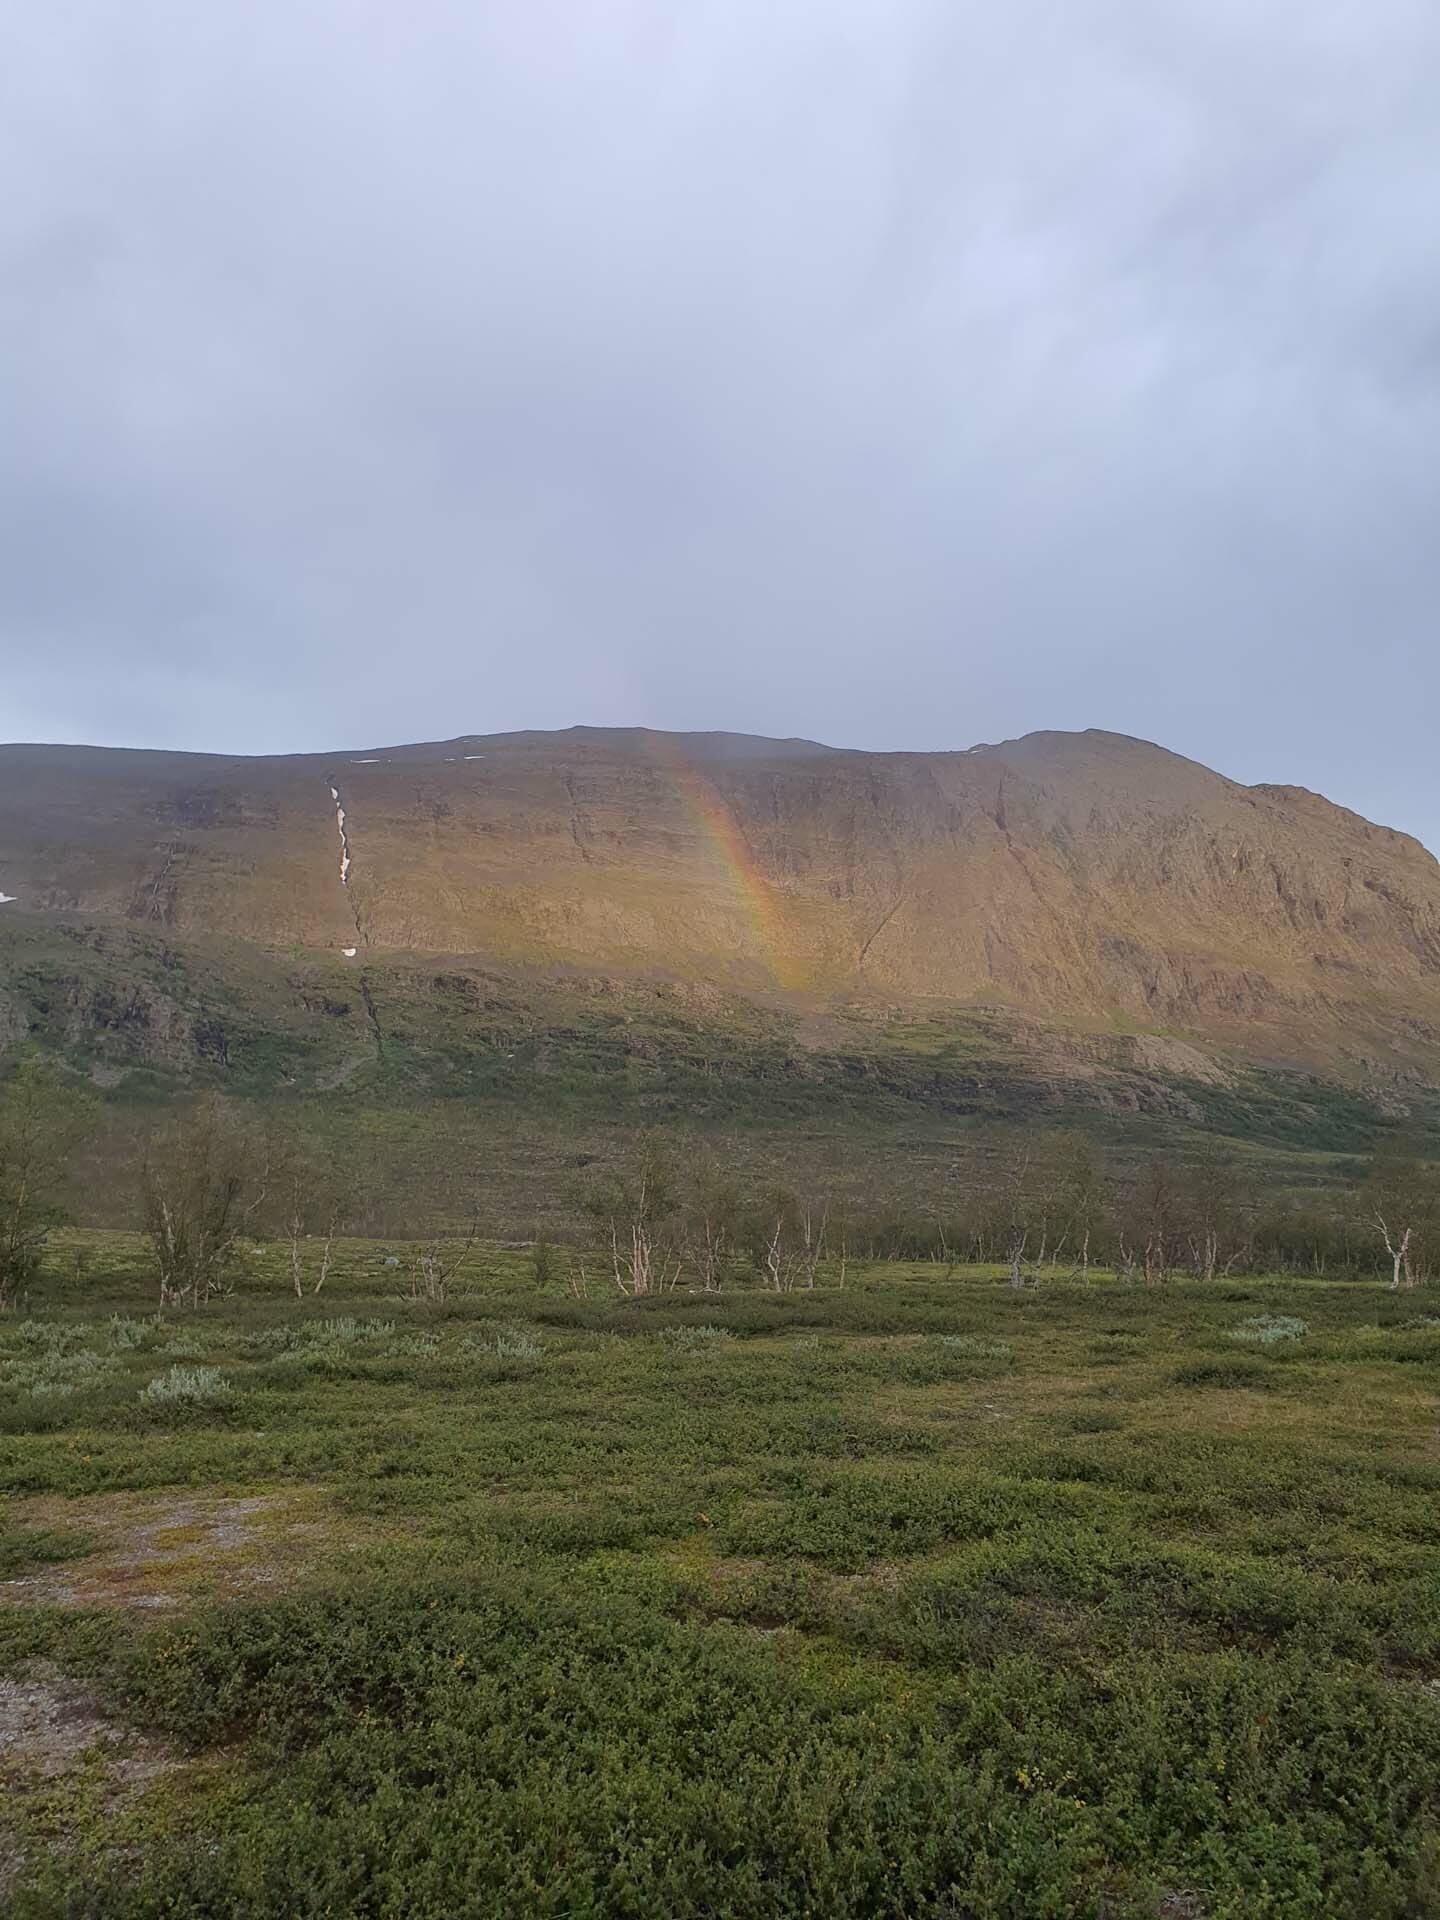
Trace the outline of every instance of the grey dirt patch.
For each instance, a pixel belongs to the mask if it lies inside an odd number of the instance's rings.
[[[103,1756],[110,1776],[120,1788],[142,1785],[179,1764],[162,1749],[116,1726],[103,1713],[93,1695],[71,1683],[48,1663],[35,1663],[23,1675],[0,1679],[0,1781],[52,1779],[76,1769],[92,1755]]]
[[[75,1528],[94,1540],[93,1550],[75,1559],[0,1583],[0,1602],[73,1608],[109,1607],[166,1612],[198,1596],[243,1592],[278,1584],[309,1562],[331,1537],[322,1495],[315,1489],[295,1489],[245,1497],[202,1495],[181,1498],[120,1494],[65,1500],[38,1500],[17,1504],[14,1516],[23,1523]]]
[[[35,1662],[21,1673],[0,1679],[0,1792],[6,1803],[0,1818],[0,1912],[25,1875],[33,1843],[23,1836],[23,1811],[35,1795],[43,1796],[73,1778],[84,1779],[106,1813],[116,1812],[158,1780],[186,1764],[162,1746],[117,1725],[107,1717],[94,1695],[71,1681],[49,1662]]]

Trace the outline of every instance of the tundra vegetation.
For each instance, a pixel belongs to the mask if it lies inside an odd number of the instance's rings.
[[[137,1179],[137,1232],[48,1227],[0,1325],[0,1905],[15,1916],[654,1916],[935,1916],[935,1920],[1418,1919],[1440,1911],[1440,1454],[1440,1323],[1426,1279],[1436,1252],[1425,1163],[1397,1149],[1316,1208],[1283,1208],[1207,1156],[1111,1168],[1083,1141],[1035,1134],[984,1189],[940,1193],[926,1218],[859,1215],[823,1195],[747,1185],[687,1145],[654,1133],[613,1166],[579,1170],[575,1235],[506,1246],[484,1232],[483,1180],[413,1244],[345,1238],[343,1182],[329,1172],[312,1206],[292,1154],[217,1110],[154,1142]],[[1396,1286],[1378,1217],[1411,1243]]]

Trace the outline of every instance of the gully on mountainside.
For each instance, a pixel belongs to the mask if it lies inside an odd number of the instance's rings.
[[[327,783],[335,808],[337,827],[341,845],[339,876],[342,888],[349,890],[352,856],[347,824],[347,814],[338,786],[331,778]],[[359,945],[364,944],[365,937],[360,924],[359,911],[352,901],[352,909],[358,945],[342,948],[342,955],[348,959],[357,957]]]
[[[342,803],[338,788],[332,780],[329,784],[329,790],[334,801],[338,831],[341,844],[341,854],[339,871],[341,884],[348,887],[348,880],[351,858],[346,823],[346,811]]]

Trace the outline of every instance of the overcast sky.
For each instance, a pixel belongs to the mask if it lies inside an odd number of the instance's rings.
[[[1043,727],[1103,726],[1156,739],[1243,779],[1298,781],[1440,845],[1440,10],[1433,0],[510,0],[506,0],[7,0],[0,39],[0,736],[279,752],[581,722],[731,728],[871,747],[956,747]]]

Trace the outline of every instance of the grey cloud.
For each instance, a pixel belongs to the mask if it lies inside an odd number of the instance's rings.
[[[738,0],[680,8],[644,0],[420,0],[408,9],[338,0],[15,3],[0,51],[0,630],[8,735],[272,750],[587,720],[809,734],[848,745],[948,746],[1044,726],[1102,725],[1149,735],[1245,779],[1298,780],[1440,844],[1431,716],[1440,692],[1436,539],[1440,16],[1420,0],[1019,1],[985,10],[926,0]]]

